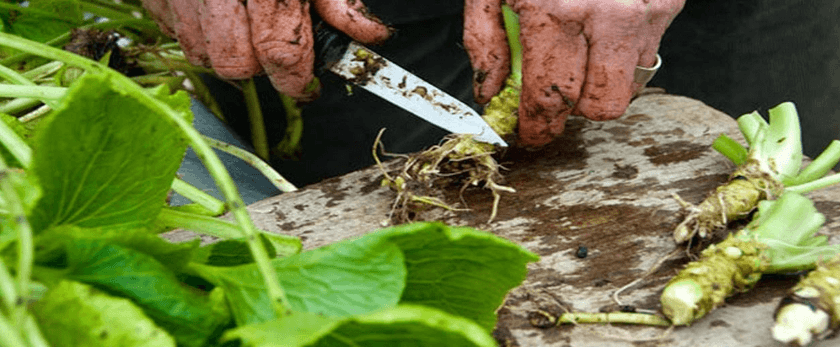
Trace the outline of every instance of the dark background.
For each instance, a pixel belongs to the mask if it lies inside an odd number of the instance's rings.
[[[804,152],[813,158],[840,133],[840,0],[797,0],[701,1],[690,0],[664,36],[660,51],[664,64],[649,85],[665,88],[667,92],[697,99],[734,117],[757,110],[766,117],[767,109],[785,101],[792,101],[797,105],[802,123]],[[371,146],[380,127],[387,128],[383,140],[387,151],[400,153],[413,152],[438,142],[445,132],[358,88],[349,96],[343,81],[331,74],[320,74],[322,85],[322,96],[304,108],[304,130],[301,156],[295,160],[275,159],[270,163],[282,174],[299,187],[372,165]],[[471,83],[472,72],[461,41],[463,28],[462,1],[435,0],[419,1],[367,0],[368,9],[398,30],[385,44],[371,48],[381,54],[478,109],[472,100]],[[280,142],[285,127],[282,106],[266,79],[259,79],[258,84],[271,145]],[[224,83],[212,83],[212,87],[234,129],[245,138],[249,138],[247,121],[240,93]]]

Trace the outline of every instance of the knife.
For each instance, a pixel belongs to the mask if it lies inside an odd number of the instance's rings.
[[[437,126],[453,133],[474,135],[474,140],[506,147],[506,143],[484,120],[479,114],[466,104],[376,53],[320,21],[315,26],[315,51],[318,70],[327,70]]]

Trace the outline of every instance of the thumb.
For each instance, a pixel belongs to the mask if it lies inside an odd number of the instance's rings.
[[[387,39],[392,31],[377,18],[368,12],[361,0],[313,0],[312,4],[319,15],[328,23],[332,26],[348,35],[355,40],[364,43],[378,43]]]
[[[464,14],[465,26],[463,40],[473,67],[474,75],[473,85],[475,100],[480,103],[487,103],[490,98],[498,93],[510,71],[509,61],[510,57],[501,10],[501,0],[466,0]]]

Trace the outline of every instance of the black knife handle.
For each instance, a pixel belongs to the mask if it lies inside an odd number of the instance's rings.
[[[315,69],[316,73],[322,73],[340,60],[346,50],[352,41],[350,37],[327,24],[326,22],[313,15],[314,48],[315,54]]]

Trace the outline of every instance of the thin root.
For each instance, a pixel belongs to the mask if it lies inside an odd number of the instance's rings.
[[[500,167],[492,157],[492,147],[475,142],[469,136],[447,136],[445,140],[423,152],[413,155],[387,154],[380,140],[385,129],[381,129],[377,136],[372,149],[374,159],[384,178],[382,184],[398,193],[388,218],[393,218],[397,210],[402,210],[398,217],[401,222],[411,219],[409,209],[416,208],[418,204],[439,207],[452,211],[467,211],[467,209],[453,207],[439,198],[427,194],[425,190],[432,188],[436,180],[440,178],[453,179],[460,176],[466,176],[467,180],[461,189],[461,201],[466,205],[463,199],[463,191],[469,186],[484,182],[483,187],[490,190],[493,195],[493,205],[488,224],[496,217],[501,196],[500,192],[516,192],[513,188],[497,184],[494,180],[501,177],[499,171]],[[395,175],[386,171],[377,154],[378,150],[383,154],[407,159],[400,172]]]

